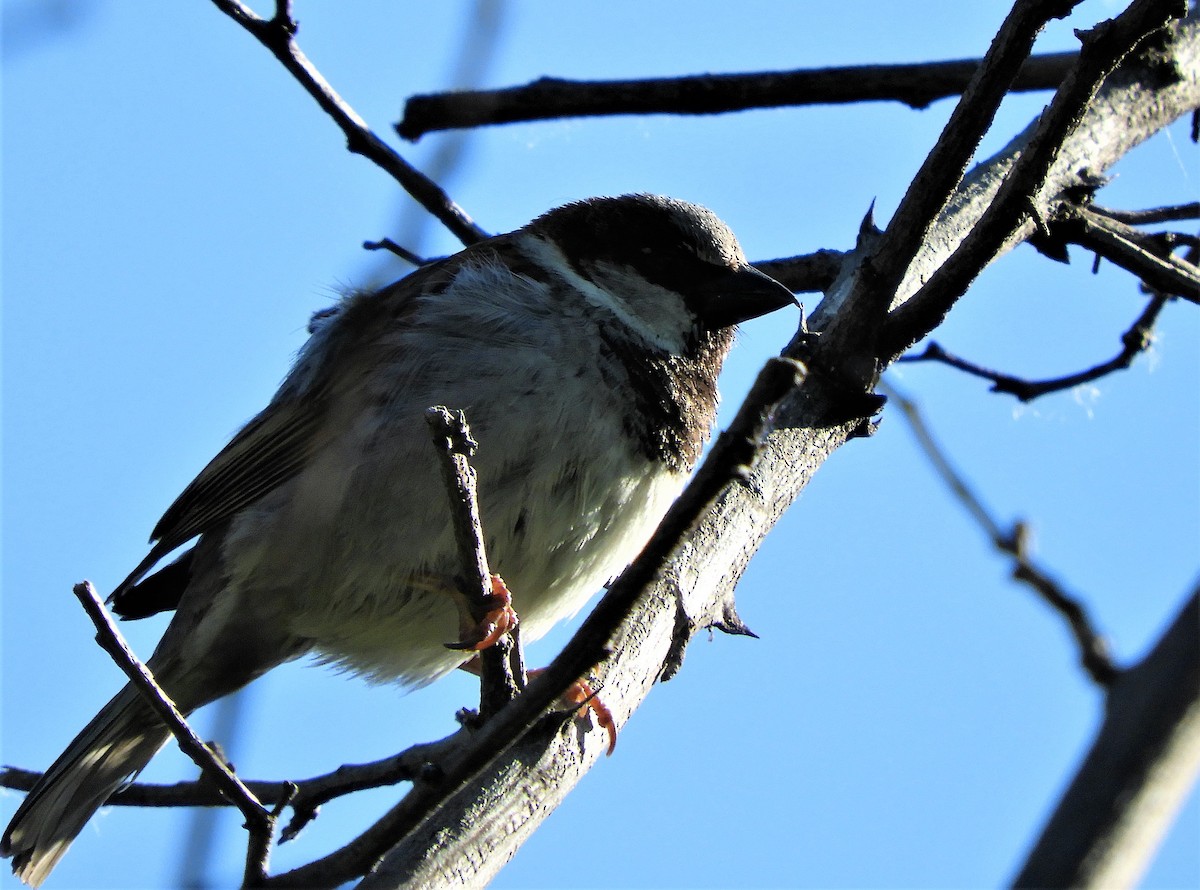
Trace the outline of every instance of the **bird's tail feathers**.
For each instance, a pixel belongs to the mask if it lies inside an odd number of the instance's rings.
[[[169,738],[169,731],[135,689],[126,685],[76,737],[21,804],[0,841],[0,855],[13,857],[12,869],[18,878],[31,886],[40,886],[86,823],[116,789],[139,773]]]

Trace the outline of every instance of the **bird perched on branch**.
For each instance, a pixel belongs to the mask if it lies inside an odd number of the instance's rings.
[[[125,619],[177,610],[147,666],[184,714],[232,692],[281,663],[309,653],[375,679],[422,685],[462,665],[472,654],[443,646],[459,619],[451,596],[459,563],[435,452],[422,415],[430,405],[464,408],[479,446],[475,459],[489,559],[513,591],[525,639],[534,639],[577,609],[637,554],[693,469],[715,419],[718,374],[737,324],[795,302],[787,288],[749,266],[731,229],[706,208],[660,196],[634,195],[586,200],[554,209],[515,232],[487,239],[376,292],[352,293],[314,322],[314,332],[270,405],[244,427],[172,504],[153,531],[151,552],[109,598],[115,611]],[[115,789],[140,771],[170,736],[139,692],[126,685],[77,736],[25,799],[0,841],[19,878],[36,887],[45,879],[84,825]],[[152,575],[160,561],[195,538],[194,547]]]

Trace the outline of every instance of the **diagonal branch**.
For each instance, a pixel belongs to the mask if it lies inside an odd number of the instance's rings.
[[[834,288],[813,316],[813,326],[824,334],[815,364],[837,370],[846,385],[869,391],[881,370],[879,358],[891,358],[886,347],[879,346],[887,311],[895,304],[906,275],[946,205],[962,181],[962,176],[1040,31],[1050,19],[1067,15],[1080,0],[1018,0],[1000,27],[983,60],[935,144],[916,173],[889,224],[845,288]],[[837,325],[826,324],[826,317],[836,315]]]
[[[1103,888],[1135,887],[1200,773],[1200,593],[1198,587],[1149,654],[1141,662],[1123,671],[1107,694],[1102,725],[1079,770],[1046,825],[1012,886],[1019,888]]]
[[[112,658],[174,735],[181,749],[240,811],[245,818],[249,839],[245,866],[244,883],[247,887],[260,886],[265,877],[277,812],[268,811],[232,771],[192,730],[184,717],[154,679],[148,668],[136,657],[113,622],[91,583],[86,581],[74,586],[73,591],[96,627],[98,643]]]
[[[435,183],[410,164],[377,136],[351,106],[339,95],[301,51],[294,40],[298,25],[291,15],[289,1],[277,0],[273,17],[264,20],[238,0],[211,0],[216,7],[240,25],[274,55],[345,134],[348,150],[368,159],[390,175],[415,199],[440,221],[466,246],[486,238],[487,234]]]
[[[1065,156],[1062,147],[1072,133],[1079,130],[1102,83],[1127,55],[1170,22],[1187,14],[1186,0],[1136,0],[1120,17],[1102,23],[1082,36],[1083,43],[1078,62],[1038,120],[1027,145],[1013,163],[988,206],[971,231],[912,297],[893,311],[880,351],[889,358],[897,355],[937,325],[986,264],[1024,227],[1033,231],[1053,169]],[[1174,71],[1173,81],[1183,80],[1183,72]]]
[[[1049,225],[1049,236],[1053,241],[1077,244],[1137,276],[1149,288],[1167,294],[1178,296],[1190,302],[1200,304],[1200,272],[1194,264],[1175,257],[1169,250],[1179,240],[1168,233],[1145,233],[1108,215],[1084,206],[1066,205]]]
[[[952,464],[928,427],[916,403],[888,384],[881,384],[881,388],[900,409],[923,452],[941,479],[975,520],[997,549],[1013,557],[1012,578],[1028,585],[1052,608],[1066,620],[1080,652],[1080,662],[1094,682],[1107,689],[1117,679],[1119,672],[1111,657],[1108,643],[1095,627],[1083,603],[1066,592],[1059,583],[1033,561],[1029,552],[1029,529],[1024,522],[1015,523],[1011,531],[1006,532]]]

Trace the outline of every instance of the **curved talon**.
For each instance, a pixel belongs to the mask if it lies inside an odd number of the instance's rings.
[[[595,717],[598,726],[606,731],[609,741],[605,756],[610,756],[615,749],[617,738],[617,727],[612,713],[588,682],[582,679],[574,682],[563,693],[560,698],[571,704],[580,706],[575,713],[576,718],[581,719],[590,711]],[[528,671],[530,678],[543,672],[545,668]]]
[[[461,629],[464,636],[458,641],[445,644],[447,648],[459,650],[481,651],[492,646],[505,634],[517,627],[519,620],[518,615],[511,605],[512,599],[511,593],[500,576],[494,573],[491,577],[492,593],[483,605],[489,609],[478,622],[472,625],[467,621],[462,622]]]
[[[582,718],[589,709],[595,716],[597,724],[607,732],[609,740],[606,756],[610,756],[615,749],[617,737],[617,730],[614,717],[611,711],[599,697],[590,684],[583,680],[577,680],[567,691],[563,696],[582,705],[577,712],[577,717]]]

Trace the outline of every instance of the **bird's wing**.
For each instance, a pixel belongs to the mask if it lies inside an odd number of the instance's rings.
[[[323,400],[294,398],[275,402],[248,423],[187,487],[168,509],[155,527],[151,538],[159,548],[172,549],[243,509],[298,473],[320,444],[316,433],[325,412]]]
[[[228,444],[181,493],[152,530],[152,550],[116,590],[110,600],[137,583],[162,558],[177,547],[235,515],[298,474],[336,433],[325,421],[334,402],[354,388],[354,381],[336,379],[349,365],[351,374],[362,369],[362,362],[346,360],[356,355],[378,331],[378,325],[404,324],[417,295],[445,287],[445,279],[461,262],[462,255],[426,266],[379,293],[350,295],[334,312],[314,321],[315,331],[295,367],[270,405],[243,427]]]

